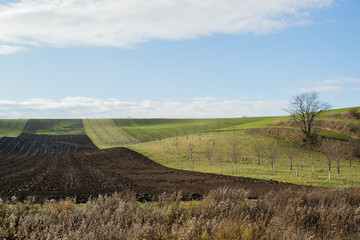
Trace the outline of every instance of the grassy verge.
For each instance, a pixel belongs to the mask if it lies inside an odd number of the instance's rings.
[[[0,137],[16,137],[21,134],[28,120],[24,119],[0,119]]]
[[[112,119],[97,119],[85,120],[84,118],[83,123],[86,133],[96,146],[101,149],[107,148],[118,147],[129,144],[132,144],[138,142],[138,140],[130,135],[120,128],[116,126]]]
[[[161,164],[172,168],[237,176],[241,176],[269,180],[274,180],[305,185],[329,187],[355,187],[360,186],[360,177],[358,173],[360,170],[360,161],[353,161],[350,168],[348,160],[340,160],[340,174],[336,173],[336,162],[332,162],[332,178],[330,182],[328,179],[328,167],[326,163],[325,158],[321,153],[310,151],[308,157],[306,149],[298,146],[293,146],[294,157],[293,162],[293,169],[290,171],[290,160],[286,153],[290,150],[291,146],[286,142],[275,139],[265,135],[257,134],[252,135],[244,131],[237,131],[235,135],[233,132],[211,133],[201,136],[201,141],[198,135],[191,135],[186,137],[173,138],[130,146],[128,147],[147,156],[151,159]],[[269,145],[275,145],[279,148],[279,153],[275,163],[274,175],[272,175],[270,161],[267,155]],[[232,148],[231,143],[235,137],[239,143],[236,149],[238,158],[235,171],[235,163],[232,157]],[[259,165],[255,147],[256,144],[260,144],[262,148]],[[207,152],[209,148],[213,148],[213,155],[209,161]],[[190,160],[190,149],[193,145],[193,156]],[[296,168],[298,168],[298,176],[296,176]]]

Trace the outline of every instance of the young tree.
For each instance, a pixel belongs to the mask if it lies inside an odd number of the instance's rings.
[[[188,152],[190,157],[190,161],[194,160],[193,159],[194,144],[192,143],[191,142],[188,146]]]
[[[260,142],[256,142],[255,145],[255,151],[257,158],[258,165],[260,165],[260,161],[262,156],[265,149],[263,144]]]
[[[237,171],[237,161],[240,154],[239,153],[238,149],[239,141],[235,135],[231,141],[230,140],[231,152],[231,157],[235,165],[235,174]]]
[[[332,146],[333,145],[333,141],[329,139],[324,139],[321,146],[323,153],[325,156],[328,167],[328,179],[331,180],[331,164],[334,156]]]
[[[290,161],[290,169],[292,172],[293,168],[293,163],[294,153],[292,144],[290,148],[286,153],[286,154],[288,157]]]
[[[337,163],[337,173],[340,174],[340,161],[342,158],[344,154],[344,149],[343,144],[337,141],[333,141],[332,147],[332,151],[335,159]]]
[[[318,93],[314,92],[305,92],[294,97],[290,102],[289,108],[283,110],[288,112],[296,123],[301,129],[306,139],[310,139],[312,127],[313,127],[314,119],[322,112],[331,108],[331,105],[320,101]]]
[[[219,149],[217,153],[217,157],[220,163],[220,168],[222,171],[222,164],[223,166],[222,162],[223,163],[224,150],[224,146],[222,146],[221,149]]]
[[[209,143],[208,145],[207,143],[205,150],[205,157],[208,159],[209,169],[211,168],[211,161],[213,157],[214,151],[214,150]]]
[[[271,167],[272,176],[274,173],[274,167],[276,159],[279,153],[279,148],[274,144],[270,144],[268,147],[268,157],[270,161]]]
[[[347,151],[345,151],[345,155],[348,160],[349,158],[349,165],[351,168],[352,164],[352,159],[355,154],[356,150],[357,148],[358,150],[358,145],[356,140],[355,139],[351,139],[348,143]]]
[[[178,147],[181,141],[177,136],[174,140],[175,152],[176,155],[178,152]]]

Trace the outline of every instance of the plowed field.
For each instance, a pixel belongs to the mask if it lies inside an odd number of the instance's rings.
[[[14,155],[13,158],[17,155],[49,154],[54,153],[63,153],[83,151],[96,150],[97,148],[86,135],[38,135],[26,134],[24,133],[19,136],[15,138],[8,137],[0,138],[0,154]]]
[[[86,136],[50,136],[21,134],[18,138],[1,138],[0,143],[0,197],[7,199],[15,194],[21,201],[28,196],[34,196],[40,201],[50,198],[56,199],[75,196],[79,202],[85,201],[88,197],[106,193],[110,194],[116,191],[132,190],[140,200],[156,199],[159,194],[166,192],[183,191],[185,199],[197,198],[212,189],[225,185],[241,187],[251,191],[251,196],[256,197],[273,190],[278,191],[286,187],[299,187],[297,186],[283,183],[245,178],[225,176],[177,170],[172,169],[162,166],[143,156],[131,150],[124,148],[115,148],[103,150],[98,150]]]
[[[162,166],[134,151],[124,148],[115,148],[103,150],[98,150],[86,135],[68,135],[58,136],[22,134],[16,138],[0,138],[0,197],[7,199],[15,194],[22,201],[28,196],[35,196],[39,202],[49,198],[58,199],[68,197],[77,197],[77,201],[82,202],[91,196],[96,196],[100,194],[110,194],[116,191],[132,190],[140,200],[156,199],[161,193],[166,192],[183,191],[185,199],[197,198],[212,189],[222,186],[233,186],[242,187],[251,191],[251,196],[257,197],[272,190],[278,191],[286,187],[298,188],[298,186],[283,183],[245,178],[176,170]]]

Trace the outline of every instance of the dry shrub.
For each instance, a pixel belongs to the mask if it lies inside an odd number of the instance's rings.
[[[48,202],[42,205],[42,211],[33,211],[35,204],[31,203],[3,203],[0,199],[0,238],[15,239],[360,239],[360,189],[347,189],[337,190],[325,189],[299,190],[285,189],[280,192],[267,194],[263,199],[255,200],[247,200],[248,193],[242,189],[224,187],[210,192],[200,201],[183,202],[179,193],[163,196],[159,202],[147,203],[136,203],[132,197],[116,193],[111,196],[100,196],[96,199],[91,199],[84,205],[75,205],[72,199],[56,202]]]
[[[336,113],[333,111],[328,114],[329,115],[324,116],[325,118],[340,119],[356,120],[360,120],[360,113],[357,108],[352,108],[347,111],[340,114],[341,113]]]
[[[343,112],[341,115],[341,116],[343,119],[356,120],[360,120],[360,112],[357,111],[357,108],[352,108],[346,112]]]

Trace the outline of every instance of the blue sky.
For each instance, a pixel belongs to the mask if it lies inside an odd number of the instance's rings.
[[[322,100],[329,102],[336,108],[356,106],[360,104],[360,2],[355,0],[276,0],[272,1],[258,0],[190,1],[186,0],[166,1],[65,0],[59,1],[24,0],[20,1],[2,1],[0,5],[0,69],[1,75],[0,118],[54,118],[67,117],[72,118],[131,117],[226,117],[280,115],[286,114],[282,109],[294,95],[310,90],[318,91]]]

